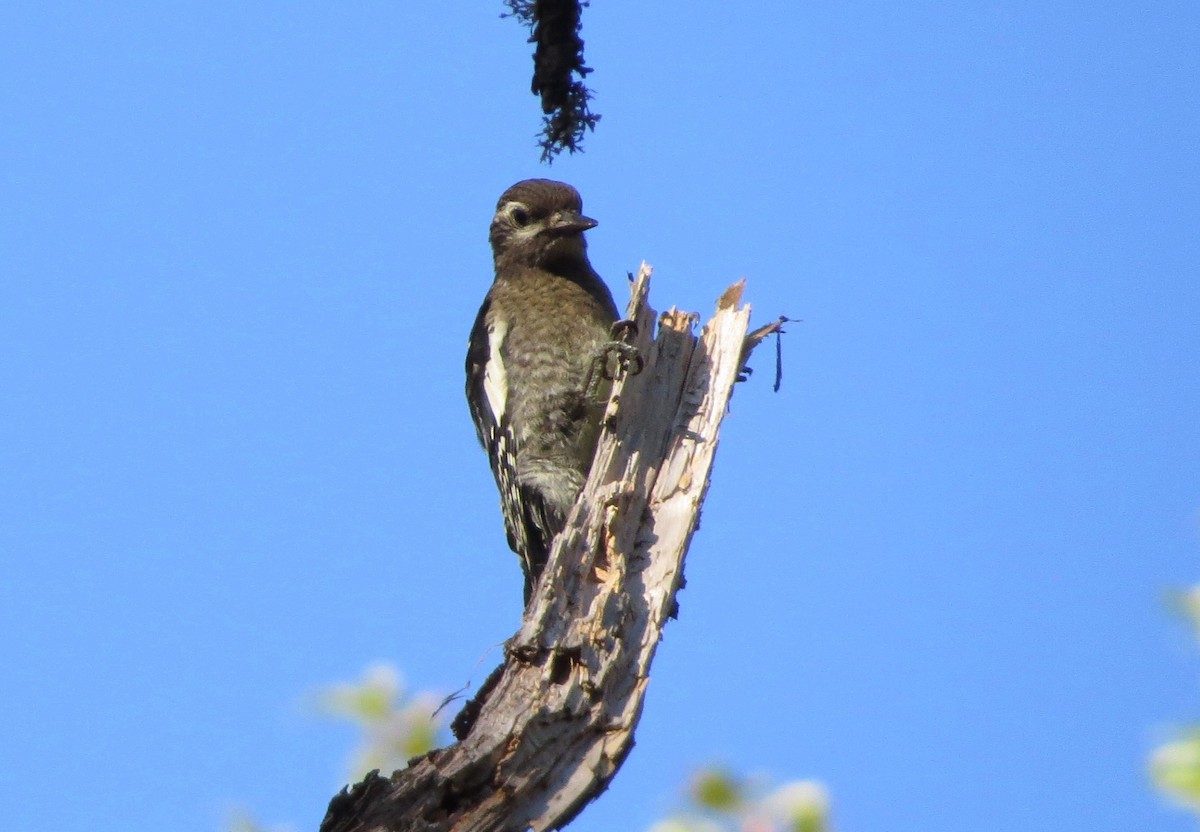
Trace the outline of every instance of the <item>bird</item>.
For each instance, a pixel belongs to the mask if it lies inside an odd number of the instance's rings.
[[[499,494],[508,545],[519,556],[524,576],[524,603],[528,605],[552,546],[584,484],[589,471],[612,378],[606,368],[606,349],[622,345],[613,333],[619,317],[611,292],[589,261],[584,233],[599,223],[583,214],[581,195],[569,184],[546,179],[526,179],[511,186],[500,197],[488,231],[494,264],[494,280],[481,305],[470,334],[466,362],[466,395],[477,435],[488,456]]]

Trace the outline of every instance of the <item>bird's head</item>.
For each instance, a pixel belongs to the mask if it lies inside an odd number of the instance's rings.
[[[581,197],[573,187],[564,183],[545,179],[532,179],[519,182],[507,189],[498,201],[496,212],[491,224],[489,237],[497,267],[504,263],[546,267],[562,264],[567,265],[580,259],[586,260],[586,245],[583,232],[598,225],[596,221],[583,215]]]

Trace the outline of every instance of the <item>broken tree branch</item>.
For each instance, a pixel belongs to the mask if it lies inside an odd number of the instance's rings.
[[[637,324],[636,345],[645,362],[641,373],[616,380],[589,479],[556,543],[518,632],[506,643],[505,660],[456,722],[457,743],[419,757],[387,779],[375,773],[333,798],[321,832],[516,832],[560,829],[607,786],[634,744],[634,731],[642,710],[652,660],[683,579],[683,563],[707,488],[719,430],[733,387],[753,346],[769,333],[761,329],[748,339],[749,305],[740,305],[743,281],[727,289],[698,338],[693,332],[697,316],[672,309],[658,317],[648,303],[650,268],[643,264],[633,287],[627,316]]]

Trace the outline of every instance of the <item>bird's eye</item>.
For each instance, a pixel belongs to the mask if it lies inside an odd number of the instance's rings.
[[[513,222],[517,227],[523,227],[529,224],[531,218],[527,210],[522,207],[518,206],[511,210],[510,215]]]

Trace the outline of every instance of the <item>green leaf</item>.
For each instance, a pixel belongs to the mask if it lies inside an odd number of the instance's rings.
[[[1200,815],[1200,729],[1192,729],[1183,737],[1160,747],[1152,754],[1150,762],[1150,774],[1157,788],[1176,802]]]

